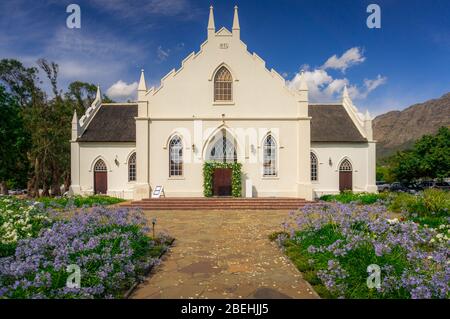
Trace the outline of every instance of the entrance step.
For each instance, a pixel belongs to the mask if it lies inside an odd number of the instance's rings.
[[[138,201],[129,202],[120,206],[124,207],[148,210],[295,210],[303,207],[308,204],[315,203],[298,198],[275,198],[270,197],[266,198],[172,198],[150,199],[145,199]]]

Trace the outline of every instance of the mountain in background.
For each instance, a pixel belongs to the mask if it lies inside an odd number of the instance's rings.
[[[381,159],[391,155],[400,150],[404,150],[413,146],[414,142],[426,134],[435,134],[441,126],[445,126],[450,127],[450,92],[440,98],[413,105],[401,111],[393,111],[377,116],[373,121],[373,126],[374,138],[377,142],[377,159]]]

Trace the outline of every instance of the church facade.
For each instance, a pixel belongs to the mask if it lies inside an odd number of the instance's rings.
[[[204,163],[241,163],[242,197],[296,197],[310,200],[314,198],[348,189],[358,192],[375,192],[375,142],[372,135],[372,121],[369,114],[362,115],[353,104],[345,87],[341,103],[327,104],[310,104],[308,98],[308,86],[303,78],[299,89],[288,88],[284,78],[275,71],[267,69],[264,61],[255,53],[249,53],[245,44],[240,38],[240,29],[237,6],[235,10],[232,31],[223,28],[216,30],[211,6],[206,39],[197,53],[192,53],[183,60],[179,69],[170,71],[162,80],[159,87],[147,88],[143,70],[141,74],[138,89],[138,100],[134,103],[102,103],[100,89],[95,100],[79,120],[75,112],[72,122],[71,157],[72,194],[88,195],[98,193],[134,200],[149,198],[156,186],[162,186],[166,197],[203,197],[205,188]],[[233,173],[227,168],[217,168],[212,176],[213,196],[229,196]]]

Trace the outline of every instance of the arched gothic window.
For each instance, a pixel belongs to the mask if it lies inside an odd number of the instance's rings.
[[[318,162],[317,158],[315,154],[311,152],[310,154],[311,162],[311,181],[317,181],[318,179]]]
[[[102,159],[100,159],[95,163],[94,170],[96,172],[107,172],[107,167],[105,163]]]
[[[169,175],[170,177],[175,176],[183,176],[183,150],[182,141],[180,137],[176,135],[170,140],[169,145]]]
[[[214,101],[232,101],[232,77],[230,71],[223,65],[216,73],[214,80]]]
[[[135,181],[136,181],[136,153],[133,153],[130,157],[128,163],[128,179],[130,182]]]
[[[347,159],[345,159],[341,164],[339,170],[342,171],[352,171],[352,166],[349,160]]]
[[[212,146],[209,150],[208,159],[209,161],[213,161],[227,163],[237,162],[237,155],[235,142],[233,138],[228,134],[226,130],[222,130],[221,132],[214,137],[216,139]]]
[[[263,176],[277,176],[276,162],[277,160],[277,151],[276,142],[273,136],[269,134],[267,136],[264,141],[263,150]]]

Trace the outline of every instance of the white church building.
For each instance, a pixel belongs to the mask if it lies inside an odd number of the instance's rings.
[[[147,88],[143,70],[140,76],[137,101],[133,103],[102,103],[99,88],[95,100],[80,119],[74,114],[72,125],[71,154],[71,193],[86,195],[98,193],[134,200],[149,198],[156,186],[162,186],[166,197],[203,197],[209,182],[211,191],[208,196],[231,196],[235,176],[240,177],[241,197],[294,197],[310,200],[317,197],[350,189],[356,192],[375,192],[375,156],[376,146],[372,132],[372,120],[369,114],[362,115],[354,105],[345,87],[340,103],[310,104],[308,98],[308,86],[303,78],[299,90],[288,87],[284,78],[273,69],[268,70],[263,59],[247,50],[246,44],[241,41],[238,13],[236,6],[231,32],[226,27],[216,30],[211,6],[207,30],[207,40],[201,44],[199,51],[186,57],[177,70],[173,69],[162,79],[159,87]],[[241,163],[237,166],[216,165],[211,177],[204,173],[205,163]],[[235,167],[240,167],[240,175],[233,175]]]

